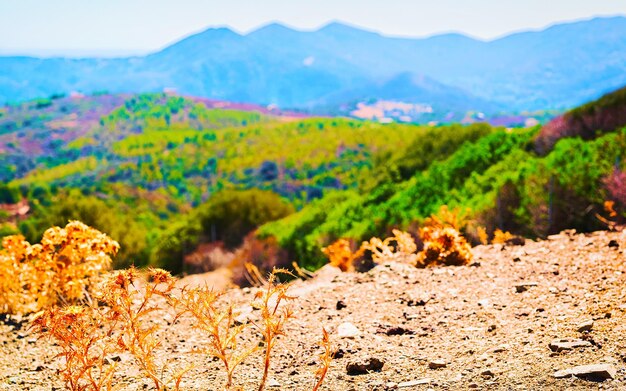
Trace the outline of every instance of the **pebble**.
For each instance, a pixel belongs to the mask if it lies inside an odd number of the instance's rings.
[[[355,359],[347,364],[346,369],[348,375],[354,375],[367,374],[368,372],[381,370],[384,365],[384,362],[374,357],[361,357]]]
[[[253,309],[252,307],[248,305],[237,309],[235,312],[236,317],[235,315],[234,321],[238,324],[247,324],[252,316]]]
[[[438,359],[439,360],[434,360],[430,361],[428,365],[430,369],[434,369],[445,368],[447,365],[445,361]]]
[[[277,380],[270,378],[268,381],[268,387],[281,387],[281,385]]]
[[[398,388],[398,384],[394,382],[387,382],[385,385],[385,389],[388,390],[394,390]]]
[[[432,382],[432,378],[424,378],[415,380],[412,381],[402,382],[398,384],[398,388],[404,388],[411,387],[419,385],[428,384]]]
[[[573,376],[595,381],[601,381],[609,379],[614,379],[617,373],[614,365],[602,363],[604,364],[597,364],[578,366],[562,370],[555,372],[553,376],[556,378],[565,378]]]
[[[504,352],[509,350],[509,346],[505,344],[503,344],[493,349],[493,353],[499,353]]]
[[[529,288],[537,286],[539,284],[536,282],[524,282],[526,283],[522,283],[515,285],[515,288],[517,293],[521,293],[528,290]]]
[[[492,370],[488,369],[481,371],[481,375],[485,377],[494,377],[495,375],[495,374]]]
[[[577,331],[580,332],[591,331],[593,327],[594,323],[593,320],[588,320],[588,321],[581,323],[577,326]]]
[[[579,339],[564,338],[564,339],[553,340],[549,345],[549,348],[554,352],[559,352],[568,350],[572,350],[576,348],[582,348],[591,347],[592,345],[590,342]]]
[[[340,324],[337,329],[337,334],[339,338],[354,338],[360,335],[361,334],[358,328],[351,323],[349,322],[345,322],[341,324]]]

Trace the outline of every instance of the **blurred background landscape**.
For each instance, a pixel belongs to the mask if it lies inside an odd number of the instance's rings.
[[[451,0],[435,5],[420,1],[317,2],[241,1],[226,5],[216,1],[150,2],[81,2],[68,0],[48,2],[2,2],[0,13],[0,235],[19,233],[36,243],[47,228],[76,218],[114,237],[123,247],[116,260],[117,267],[156,265],[178,272],[203,272],[226,266],[236,270],[249,260],[264,270],[294,261],[311,270],[326,263],[321,248],[343,237],[355,244],[398,228],[414,232],[430,214],[454,213],[463,223],[463,234],[476,244],[500,230],[535,239],[570,228],[585,232],[623,224],[626,211],[626,19],[623,1],[587,2],[477,2],[470,7]]]

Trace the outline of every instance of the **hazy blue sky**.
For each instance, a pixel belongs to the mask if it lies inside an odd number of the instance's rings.
[[[332,20],[338,20],[394,36],[424,36],[442,32],[456,31],[487,39],[497,37],[512,31],[541,28],[559,21],[573,20],[600,15],[626,14],[626,0],[381,0],[128,0],[0,0],[0,53],[52,54],[91,53],[142,53],[158,49],[189,34],[200,31],[210,26],[228,26],[242,33],[276,20],[301,29],[314,29]]]

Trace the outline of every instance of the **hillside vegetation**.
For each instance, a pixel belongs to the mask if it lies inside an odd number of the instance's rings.
[[[130,95],[101,95],[79,98],[55,97],[2,108],[0,119],[0,172],[3,182],[0,188],[0,204],[14,205],[26,198],[30,210],[24,216],[4,206],[2,233],[22,232],[30,242],[37,242],[46,228],[77,219],[104,232],[120,242],[122,249],[115,260],[115,266],[154,264],[177,272],[185,270],[187,258],[204,259],[203,244],[235,253],[235,261],[251,260],[264,268],[296,261],[311,270],[327,262],[321,249],[342,238],[356,249],[362,240],[390,236],[394,228],[413,232],[431,215],[454,217],[461,232],[475,243],[493,236],[496,229],[530,237],[543,237],[566,228],[589,231],[620,223],[626,209],[623,164],[626,141],[623,89],[557,118],[567,131],[554,132],[553,123],[543,127],[507,129],[481,124],[431,127],[406,124],[385,124],[336,118],[297,118],[261,110],[251,111],[217,108],[205,101],[164,94]],[[598,128],[581,133],[576,123]],[[612,113],[611,120],[596,121]]]

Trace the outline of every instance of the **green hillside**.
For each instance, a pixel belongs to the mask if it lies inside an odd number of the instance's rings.
[[[120,240],[122,251],[117,260],[117,266],[156,264],[178,271],[184,270],[183,259],[205,244],[216,243],[233,252],[241,245],[257,248],[244,253],[262,266],[295,260],[312,269],[325,263],[320,248],[342,237],[358,242],[400,228],[414,232],[423,220],[446,205],[465,217],[464,234],[476,242],[481,226],[490,234],[497,228],[530,237],[545,236],[569,227],[584,231],[606,227],[604,201],[611,201],[619,213],[626,211],[623,167],[626,133],[615,121],[592,134],[559,133],[547,149],[541,141],[549,127],[507,129],[481,124],[431,127],[406,124],[383,124],[339,118],[307,118],[271,112],[259,107],[241,110],[219,103],[162,94],[132,95],[98,95],[86,97],[57,97],[4,107],[0,112],[0,194],[2,233],[21,232],[29,241],[37,241],[46,228],[76,218]],[[15,214],[9,206],[26,199],[31,210],[26,214]],[[574,117],[580,109],[564,116]],[[599,102],[612,101],[609,95]]]

